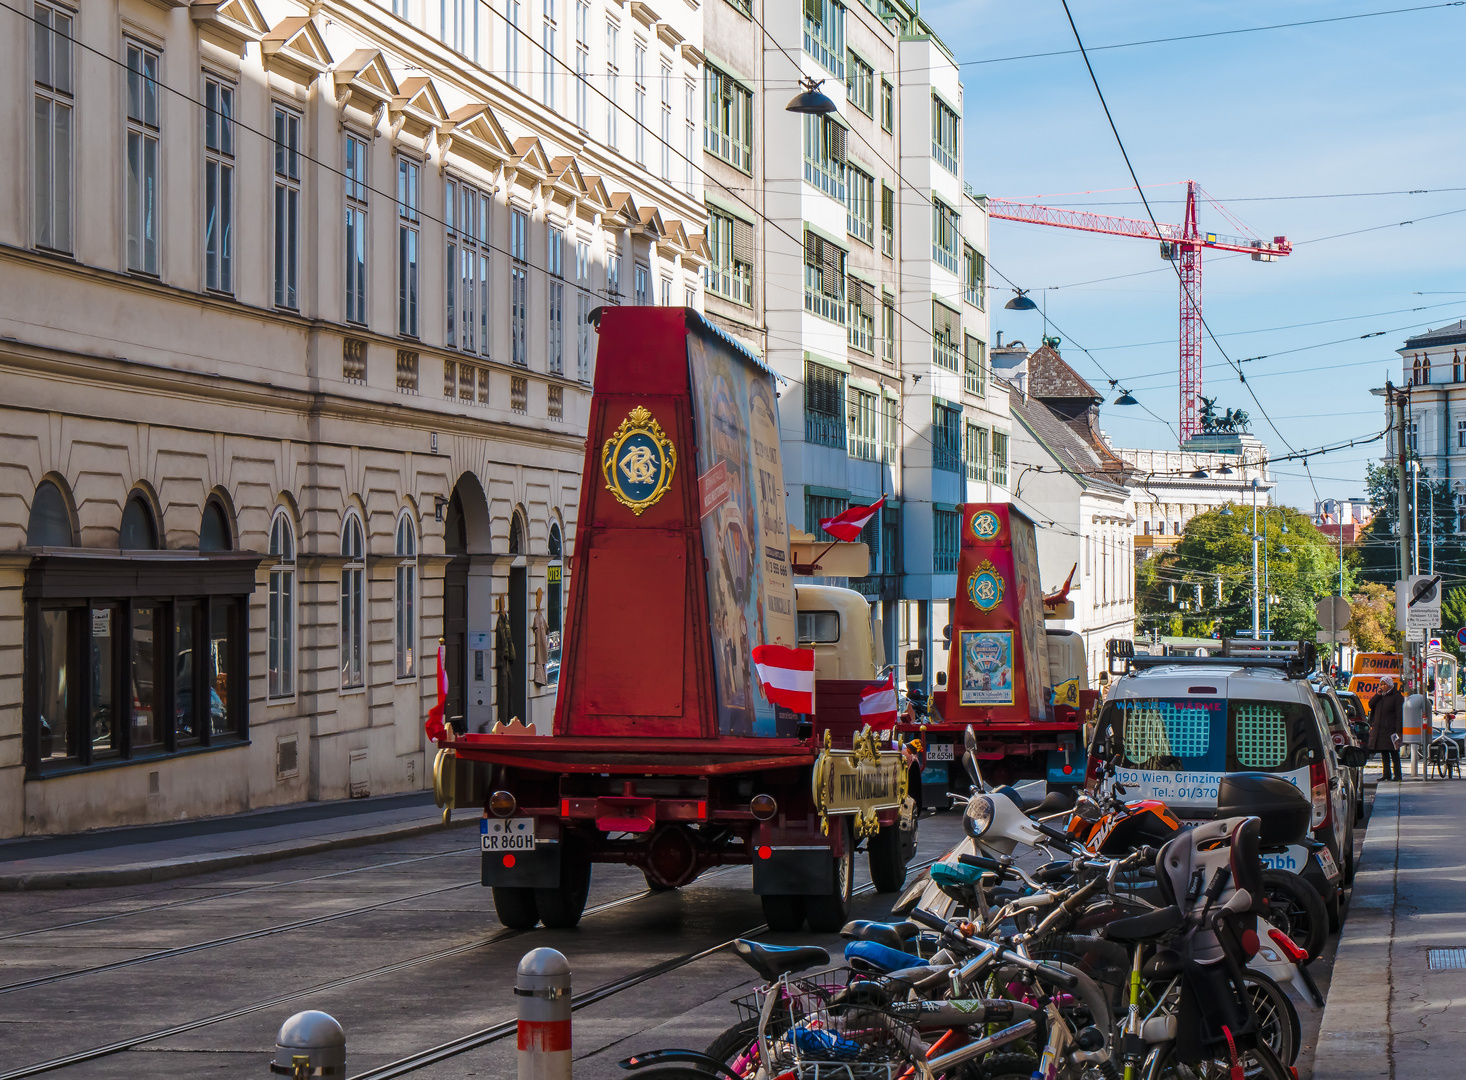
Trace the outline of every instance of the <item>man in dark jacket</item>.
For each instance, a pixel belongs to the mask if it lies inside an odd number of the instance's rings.
[[[1370,729],[1367,749],[1382,754],[1383,781],[1398,781],[1402,779],[1399,749],[1403,728],[1403,695],[1394,678],[1387,675],[1381,678],[1381,689],[1373,698],[1370,705]]]

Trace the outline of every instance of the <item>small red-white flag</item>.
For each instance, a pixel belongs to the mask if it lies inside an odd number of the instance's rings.
[[[883,682],[868,686],[861,691],[859,710],[862,720],[869,724],[876,730],[885,730],[894,726],[897,718],[898,700],[893,670]]]
[[[430,740],[438,742],[446,738],[447,732],[445,724],[445,717],[448,686],[445,645],[440,641],[437,654],[437,704],[431,708],[425,726],[425,730]]]
[[[783,705],[796,713],[809,714],[814,712],[815,670],[815,654],[813,649],[794,648],[778,645],[760,645],[752,649],[752,658],[764,696],[772,704]]]
[[[846,542],[853,542],[857,540],[862,530],[872,517],[883,507],[886,497],[882,496],[878,502],[870,506],[855,506],[831,518],[819,520],[819,524],[822,529],[838,540]]]

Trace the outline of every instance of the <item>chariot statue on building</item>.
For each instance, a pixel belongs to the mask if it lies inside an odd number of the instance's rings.
[[[1248,433],[1250,418],[1243,409],[1227,409],[1224,414],[1218,415],[1216,408],[1216,399],[1200,396],[1200,420],[1202,432],[1206,434],[1235,433]]]

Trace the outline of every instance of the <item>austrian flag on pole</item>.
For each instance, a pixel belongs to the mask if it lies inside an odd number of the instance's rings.
[[[797,713],[809,714],[814,712],[815,669],[815,654],[813,649],[794,648],[778,645],[760,645],[752,649],[752,657],[764,695],[770,703],[784,706]]]
[[[897,718],[898,702],[893,670],[883,682],[870,685],[861,691],[859,710],[862,720],[869,724],[876,730],[885,730],[894,726]]]
[[[876,515],[885,502],[885,495],[878,502],[870,506],[855,506],[831,518],[819,520],[819,525],[826,532],[840,541],[851,542],[858,540],[861,532],[872,517]]]

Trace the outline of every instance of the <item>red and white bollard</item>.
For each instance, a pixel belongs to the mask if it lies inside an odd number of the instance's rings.
[[[518,965],[514,994],[518,997],[518,1080],[571,1080],[571,969],[565,957],[553,948],[537,948],[526,954]]]

